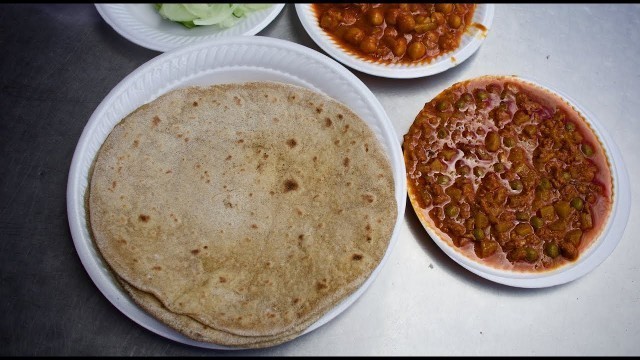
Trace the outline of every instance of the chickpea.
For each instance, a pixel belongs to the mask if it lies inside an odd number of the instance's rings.
[[[349,9],[345,10],[343,15],[342,22],[346,25],[350,25],[354,24],[357,20],[358,18],[358,14],[356,10],[352,9]]]
[[[382,9],[378,8],[371,8],[367,13],[367,19],[370,24],[374,26],[378,26],[383,24],[384,20],[384,14]]]
[[[422,42],[429,51],[430,49],[431,53],[430,54],[431,56],[436,55],[439,53],[437,39],[434,43],[434,41],[429,41],[429,39],[425,36],[424,38],[423,36]],[[435,52],[435,53],[433,52],[434,50]]]
[[[378,43],[376,38],[373,36],[366,36],[360,43],[360,49],[364,52],[368,54],[372,54],[372,53],[376,52]]]
[[[413,60],[417,60],[423,57],[426,53],[426,48],[424,44],[422,42],[418,41],[414,41],[409,45],[407,49],[407,53],[410,59]]]
[[[456,29],[460,27],[462,22],[461,17],[455,14],[453,14],[448,17],[448,21],[447,22],[450,27]]]
[[[397,18],[399,13],[399,9],[395,8],[396,9],[388,9],[385,14],[385,20],[387,24],[388,25],[396,25],[397,21]]]
[[[441,49],[446,50],[450,50],[455,48],[455,39],[451,36],[450,36],[446,34],[442,36],[439,39],[438,43]]]
[[[363,39],[365,35],[364,31],[362,29],[355,27],[351,27],[345,32],[344,37],[346,41],[354,45],[358,45]]]
[[[342,20],[343,18],[343,14],[340,10],[333,8],[331,8],[325,13],[332,17],[336,19],[338,22]]]
[[[437,3],[439,4],[435,4],[435,9],[438,13],[439,12],[447,14],[451,13],[453,11],[454,5],[450,3]]]
[[[439,38],[439,34],[435,31],[429,31],[425,34],[424,38],[427,42],[432,43],[437,43]]]
[[[442,25],[446,22],[446,18],[445,17],[442,13],[438,12],[434,12],[431,17],[433,22],[437,23],[438,25]]]
[[[404,37],[400,37],[400,38],[396,40],[394,46],[393,44],[392,50],[393,54],[398,57],[402,57],[405,53],[407,49],[407,42],[405,38]]]
[[[408,33],[414,30],[416,23],[414,17],[409,13],[400,13],[397,18],[398,30],[402,33]]]
[[[326,29],[332,31],[336,29],[339,24],[339,22],[336,18],[332,16],[327,13],[326,13],[321,16],[320,21],[320,26],[324,29]]]
[[[398,33],[396,29],[393,27],[386,26],[384,30],[384,36],[388,36],[393,38],[397,37]]]
[[[380,40],[381,43],[390,49],[393,49],[396,43],[396,39],[395,36],[385,35],[383,35],[383,36]]]
[[[416,24],[423,24],[431,19],[423,15],[416,15],[415,18]]]

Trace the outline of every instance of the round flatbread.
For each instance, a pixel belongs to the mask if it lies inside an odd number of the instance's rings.
[[[301,333],[300,329],[306,328],[309,324],[301,324],[284,333],[273,336],[245,336],[237,335],[209,327],[186,315],[178,314],[172,312],[162,305],[162,304],[154,295],[140,290],[134,287],[121,278],[117,277],[118,282],[137,304],[153,316],[170,327],[182,333],[193,340],[218,344],[223,344],[230,347],[253,348],[263,348],[277,345],[297,337]]]
[[[381,261],[390,240],[397,214],[392,171],[387,157],[376,137],[364,121],[344,105],[324,95],[298,86],[269,82],[256,82],[179,89],[166,94],[134,111],[113,129],[98,152],[91,175],[88,204],[89,221],[97,247],[113,270],[131,286],[154,296],[169,312],[187,316],[215,330],[244,337],[272,336],[285,339],[291,331],[299,333],[359,287]]]

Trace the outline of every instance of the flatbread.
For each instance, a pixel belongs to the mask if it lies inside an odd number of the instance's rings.
[[[137,304],[150,314],[165,324],[192,339],[198,341],[219,344],[231,347],[252,348],[261,348],[273,346],[280,344],[297,337],[302,331],[299,329],[304,329],[310,325],[302,324],[284,333],[274,336],[244,336],[232,334],[224,331],[214,329],[186,315],[177,314],[170,311],[153,295],[140,290],[132,286],[120,277],[117,277],[118,282]]]
[[[392,171],[386,154],[367,124],[344,105],[322,94],[298,86],[268,82],[256,82],[179,89],[166,94],[134,111],[112,130],[96,156],[90,183],[88,204],[90,225],[97,247],[113,271],[133,287],[151,295],[171,313],[187,316],[215,330],[238,336],[287,338],[288,334],[299,333],[359,287],[381,261],[390,240],[397,214]]]

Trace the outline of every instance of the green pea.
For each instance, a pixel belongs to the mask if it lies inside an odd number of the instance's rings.
[[[474,229],[472,233],[473,233],[474,238],[478,241],[483,240],[485,237],[485,235],[483,230],[479,228],[475,228],[477,229]]]
[[[571,132],[573,132],[575,129],[575,124],[571,122],[567,122],[565,125],[565,130]]]
[[[456,107],[461,110],[463,108],[473,102],[473,95],[472,95],[468,93],[463,93],[465,94],[460,95],[460,100],[459,98],[457,102],[456,100]]]
[[[484,90],[481,89],[476,92],[476,96],[478,100],[483,101],[487,100],[489,97],[489,93],[485,90]]]
[[[517,179],[513,180],[512,179],[509,183],[512,190],[519,191],[523,189],[523,184],[521,180]]]
[[[588,157],[589,157],[593,156],[594,152],[593,148],[588,144],[587,143],[583,143],[581,146],[581,149],[584,155]]]
[[[484,167],[476,166],[473,170],[474,175],[478,177],[482,177],[485,173]]]
[[[444,208],[445,215],[450,218],[452,218],[456,217],[459,213],[460,210],[458,206],[454,204],[450,203],[448,203]]]
[[[548,256],[552,258],[556,258],[559,254],[559,249],[558,245],[554,242],[549,242],[544,245],[544,253]]]
[[[544,224],[544,222],[540,217],[534,216],[532,218],[531,216],[530,222],[531,226],[536,230],[541,229]]]
[[[540,184],[541,189],[546,190],[548,190],[552,188],[552,185],[549,179],[547,178],[541,178],[539,186]]]
[[[505,170],[505,165],[502,163],[495,163],[493,167],[495,172],[500,173],[504,172]]]
[[[572,207],[579,211],[583,209],[583,206],[584,204],[582,199],[578,197],[574,197],[571,201],[570,204]]]
[[[444,112],[450,110],[451,105],[450,102],[449,102],[445,100],[440,100],[442,101],[438,101],[436,105],[436,109],[440,112]]]
[[[475,214],[474,219],[476,228],[486,228],[489,224],[489,220],[487,216],[483,212],[479,211]]]
[[[532,263],[538,260],[539,256],[539,255],[538,251],[530,247],[526,247],[525,250],[525,260],[530,263]]]
[[[439,128],[437,131],[437,136],[439,139],[443,139],[447,137],[448,136],[448,132],[447,130],[443,128]]]
[[[569,172],[565,171],[561,173],[561,178],[566,182],[570,181],[571,179],[571,174]]]

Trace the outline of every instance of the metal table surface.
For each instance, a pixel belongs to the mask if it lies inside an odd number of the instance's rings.
[[[640,355],[640,243],[636,237],[640,230],[638,198],[640,187],[634,180],[640,177],[639,141],[640,123],[636,110],[640,107],[640,44],[637,33],[640,23],[640,4],[497,4],[493,25],[481,48],[462,64],[441,74],[418,79],[400,80],[380,78],[353,71],[380,100],[400,137],[406,132],[422,105],[440,91],[458,81],[485,74],[516,74],[529,77],[571,95],[599,118],[620,149],[631,180],[632,205],[628,225],[616,249],[601,265],[585,276],[568,284],[542,289],[520,289],[496,284],[470,273],[444,254],[427,236],[409,204],[403,220],[399,240],[376,281],[350,308],[319,329],[282,345],[262,350],[217,351],[188,346],[164,338],[139,326],[114,307],[96,287],[79,261],[70,232],[66,209],[66,188],[72,156],[86,122],[108,92],[128,74],[160,53],[139,46],[120,36],[103,21],[92,4],[60,5],[16,4],[0,6],[0,351],[0,355],[197,355],[201,356],[240,355]],[[260,35],[289,40],[322,52],[304,30],[291,3]]]

